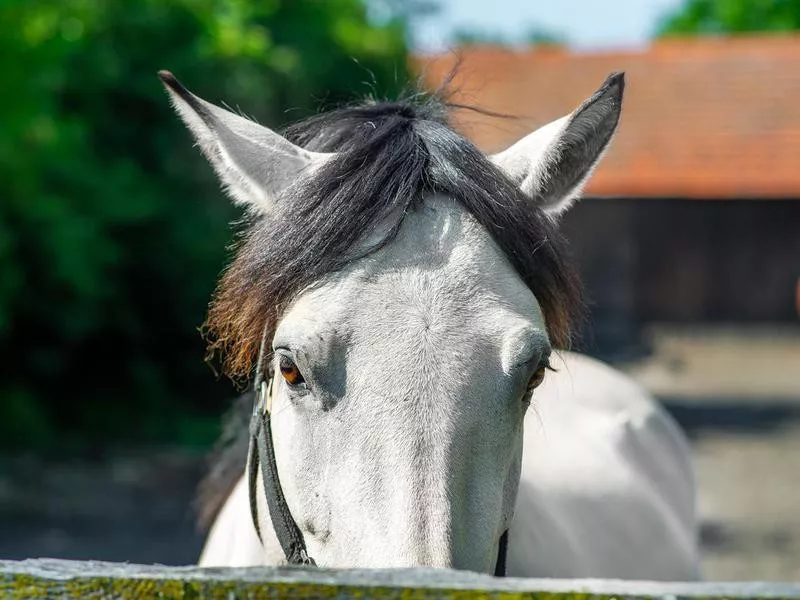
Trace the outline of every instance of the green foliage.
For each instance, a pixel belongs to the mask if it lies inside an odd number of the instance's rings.
[[[689,0],[685,5],[666,17],[658,28],[658,36],[674,36],[690,34],[719,35],[753,32],[788,31],[800,29],[800,0]]]
[[[307,115],[322,104],[336,103],[372,92],[390,95],[406,83],[405,18],[385,9],[380,22],[371,22],[361,0],[105,0],[6,0],[0,6],[0,209],[0,446],[76,447],[87,440],[184,440],[193,431],[209,432],[205,424],[180,428],[180,417],[220,411],[233,390],[228,382],[218,382],[203,361],[204,347],[198,331],[231,235],[227,224],[238,217],[168,104],[155,72],[169,68],[197,94],[217,103],[228,101],[263,123],[277,126]]]

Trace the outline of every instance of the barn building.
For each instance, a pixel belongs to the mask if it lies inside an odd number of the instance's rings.
[[[594,91],[612,71],[625,71],[627,84],[623,115],[617,137],[586,189],[584,200],[566,217],[564,225],[581,266],[590,301],[592,333],[584,339],[584,348],[603,356],[637,348],[647,324],[762,324],[794,327],[798,322],[800,263],[800,36],[662,40],[643,51],[604,53],[574,53],[558,46],[520,51],[488,47],[467,48],[456,54],[420,57],[418,67],[429,87],[439,84],[460,60],[454,83],[456,101],[517,117],[505,120],[465,110],[456,115],[456,123],[485,153],[503,149],[539,125],[566,114]]]

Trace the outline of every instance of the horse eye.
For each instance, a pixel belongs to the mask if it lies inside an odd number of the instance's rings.
[[[299,369],[289,356],[284,355],[280,355],[279,360],[279,369],[284,379],[289,385],[296,386],[304,383],[304,379]]]
[[[536,388],[542,383],[545,376],[546,366],[542,365],[535,372],[530,380],[528,384],[528,391],[532,391]]]

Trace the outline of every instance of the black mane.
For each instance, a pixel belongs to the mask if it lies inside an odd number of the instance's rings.
[[[387,243],[400,228],[405,214],[416,209],[425,197],[436,192],[455,198],[483,225],[505,253],[541,305],[553,344],[562,347],[569,345],[571,324],[582,306],[579,280],[567,256],[566,243],[549,218],[471,143],[454,130],[447,120],[448,105],[436,98],[416,96],[411,101],[373,102],[323,113],[287,128],[283,133],[292,142],[313,151],[338,153],[305,184],[295,186],[278,199],[276,212],[265,219],[254,220],[244,234],[234,260],[223,276],[211,306],[207,327],[211,351],[223,354],[226,373],[236,377],[249,378],[265,326],[270,333],[282,309],[299,290],[342,267],[354,258],[353,249],[379,223],[391,222]]]

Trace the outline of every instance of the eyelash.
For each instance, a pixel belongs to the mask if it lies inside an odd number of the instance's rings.
[[[526,389],[526,395],[530,395],[537,388],[543,383],[547,371],[555,371],[551,365],[548,356],[541,362],[529,380]]]

